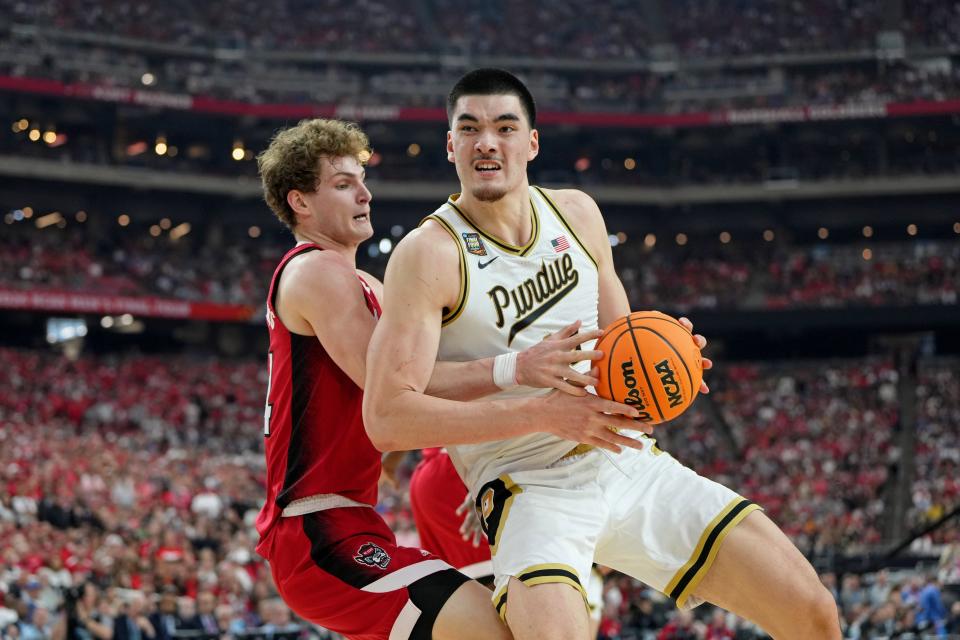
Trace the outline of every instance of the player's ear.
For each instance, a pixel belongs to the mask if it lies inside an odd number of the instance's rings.
[[[454,149],[453,144],[452,131],[447,131],[447,158],[449,162],[453,163],[455,162]]]
[[[309,215],[309,209],[307,205],[302,192],[298,190],[294,189],[287,192],[287,202],[290,207],[297,216]]]
[[[538,131],[535,129],[531,129],[530,138],[530,147],[528,153],[528,161],[531,161],[536,158],[539,152],[539,140]]]

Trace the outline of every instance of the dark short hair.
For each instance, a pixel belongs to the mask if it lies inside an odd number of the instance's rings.
[[[520,101],[531,128],[535,127],[536,115],[536,106],[533,96],[523,82],[509,72],[502,69],[492,68],[481,68],[469,72],[460,78],[449,93],[447,100],[447,109],[448,121],[451,121],[456,104],[459,98],[466,95],[516,95]]]

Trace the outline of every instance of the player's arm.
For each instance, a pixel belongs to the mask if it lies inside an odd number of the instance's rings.
[[[367,306],[365,297],[353,267],[346,259],[331,251],[311,251],[294,258],[285,268],[280,280],[275,307],[285,326],[291,331],[301,335],[315,335],[338,367],[342,370],[361,388],[365,386],[366,352],[376,321]]]
[[[636,446],[633,441],[610,431],[608,427],[635,427],[633,408],[591,396],[580,398],[555,392],[545,397],[482,401],[467,403],[426,395],[438,352],[443,309],[451,307],[459,294],[459,279],[450,275],[459,273],[458,249],[444,229],[428,223],[410,234],[398,245],[389,262],[385,280],[384,313],[376,328],[368,351],[367,384],[364,400],[364,423],[373,444],[382,450],[398,450],[489,441],[514,437],[537,431],[548,431],[564,438],[617,450],[621,446]]]
[[[515,380],[518,385],[540,388],[554,388],[573,395],[584,395],[584,387],[599,383],[595,377],[577,372],[570,365],[583,360],[598,359],[603,356],[599,351],[577,349],[581,344],[599,338],[601,332],[595,331],[579,333],[580,323],[576,322],[551,335],[539,343],[519,353],[517,357]],[[464,362],[436,362],[425,392],[428,395],[464,401],[474,400],[503,390],[495,384],[493,375],[494,357]],[[369,273],[358,271],[361,276],[373,290],[378,300],[383,300],[383,284]]]
[[[597,264],[599,279],[599,326],[604,327],[631,312],[629,299],[615,268],[608,232],[601,212],[595,201],[587,194],[578,190],[569,189],[563,190],[547,191],[567,217],[575,231]],[[708,342],[702,335],[697,334],[693,336],[695,344],[702,350]],[[686,317],[678,320],[692,332],[694,326]],[[712,368],[712,360],[703,357],[703,369]],[[702,394],[710,391],[704,381],[701,385]]]

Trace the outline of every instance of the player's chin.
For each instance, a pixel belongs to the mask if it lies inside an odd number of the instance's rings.
[[[472,189],[472,194],[475,199],[482,202],[496,202],[503,198],[506,194],[506,190],[501,187],[497,187],[490,185],[482,185]]]

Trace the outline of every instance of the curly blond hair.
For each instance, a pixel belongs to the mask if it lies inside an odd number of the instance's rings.
[[[325,119],[302,120],[296,126],[276,132],[267,149],[257,156],[258,168],[262,183],[265,201],[277,217],[292,231],[297,225],[296,215],[287,201],[287,195],[292,189],[310,193],[315,189],[320,173],[320,159],[324,157],[332,158],[348,156],[356,157],[361,164],[365,163],[370,154],[368,137],[356,124],[337,120]]]

